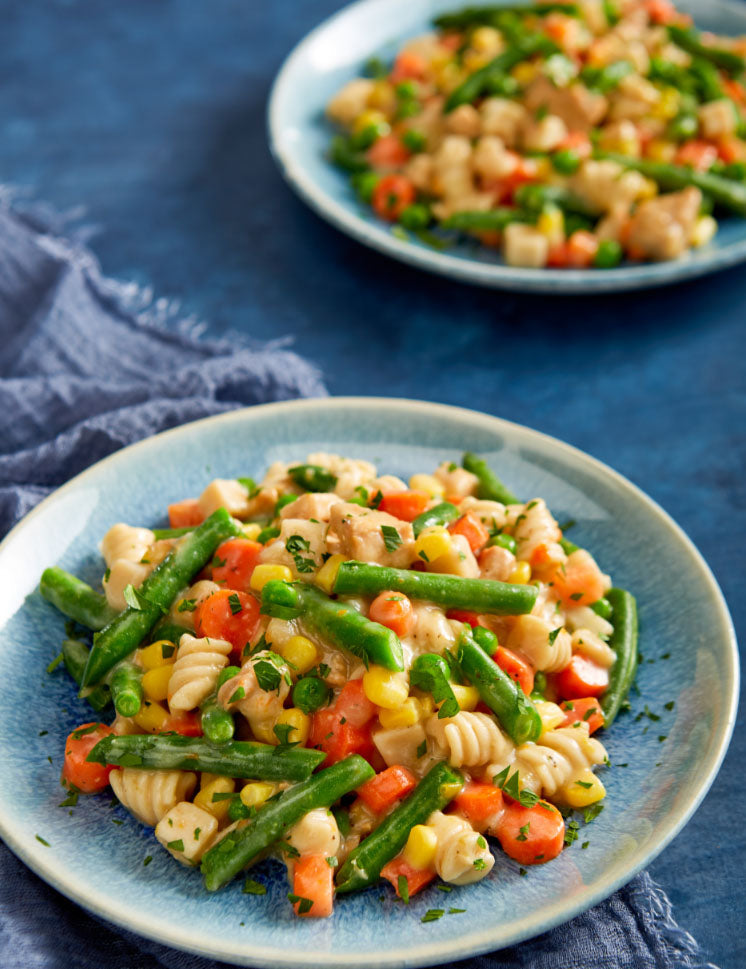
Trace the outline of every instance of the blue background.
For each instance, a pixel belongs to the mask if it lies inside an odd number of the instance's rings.
[[[411,396],[477,408],[554,434],[607,462],[651,494],[684,527],[714,568],[743,639],[746,611],[743,590],[746,448],[746,295],[741,268],[678,287],[630,295],[587,298],[525,297],[465,287],[399,265],[348,240],[308,211],[285,186],[271,161],[266,144],[264,111],[271,80],[293,44],[338,6],[333,0],[277,0],[271,4],[233,0],[130,0],[123,4],[49,0],[43,3],[0,3],[0,180],[22,186],[62,209],[85,205],[87,221],[102,228],[92,244],[107,274],[151,285],[161,295],[182,297],[185,309],[206,320],[213,336],[237,329],[263,340],[293,334],[296,349],[322,367],[331,393]],[[741,717],[725,766],[696,816],[650,869],[674,902],[676,917],[723,969],[746,965],[743,890],[746,731]]]

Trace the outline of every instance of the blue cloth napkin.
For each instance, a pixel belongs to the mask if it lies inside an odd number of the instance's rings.
[[[118,448],[166,428],[242,405],[327,393],[318,373],[307,363],[280,345],[251,346],[243,337],[215,343],[197,338],[195,321],[180,319],[177,308],[130,286],[104,278],[83,242],[63,238],[62,224],[52,213],[20,212],[0,196],[0,537],[39,500],[74,474]],[[46,885],[0,844],[0,965],[5,969],[217,969],[224,965],[177,951],[119,930],[90,915]],[[644,872],[606,901],[564,925],[519,946],[458,964],[466,969],[706,969],[693,939],[675,924],[666,894]]]

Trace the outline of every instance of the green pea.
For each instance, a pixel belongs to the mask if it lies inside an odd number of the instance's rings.
[[[610,602],[604,597],[591,604],[591,609],[599,616],[607,621],[611,619],[612,613],[612,607]]]
[[[380,176],[374,172],[369,171],[367,172],[361,172],[353,175],[350,180],[353,188],[361,200],[366,203],[370,203],[373,194],[377,185],[380,180]]]
[[[697,134],[698,128],[698,120],[695,114],[681,113],[671,120],[668,126],[667,131],[668,136],[678,141],[683,141],[692,138]]]
[[[399,216],[398,222],[405,228],[413,231],[426,228],[430,223],[431,219],[431,215],[429,207],[421,203],[414,203],[403,209]]]
[[[298,680],[293,689],[292,696],[293,704],[307,714],[311,713],[319,709],[328,702],[330,695],[329,687],[320,678],[313,676],[307,676]]]
[[[551,156],[551,161],[555,170],[561,174],[570,175],[576,172],[580,165],[580,158],[577,152],[572,149],[564,149],[556,152]]]
[[[420,102],[415,99],[410,99],[406,100],[402,100],[399,104],[396,111],[396,119],[399,120],[418,115],[422,109]]]
[[[410,100],[416,98],[417,94],[417,88],[415,84],[412,80],[404,80],[396,85],[395,91],[397,99],[404,100]]]
[[[622,245],[618,241],[611,239],[607,239],[600,242],[594,260],[594,265],[599,268],[603,268],[607,269],[616,267],[621,262],[623,255]]]
[[[742,162],[733,162],[724,166],[721,174],[725,177],[733,180],[742,181],[746,180],[746,163]]]
[[[506,549],[515,555],[518,547],[516,539],[512,536],[501,533],[491,538],[488,542],[488,546],[497,546]]]
[[[388,74],[388,68],[381,58],[375,56],[368,59],[365,63],[363,69],[363,73],[367,76],[376,79],[380,79],[385,78]]]
[[[350,139],[350,144],[353,149],[359,151],[363,151],[369,148],[381,137],[387,135],[390,131],[390,126],[384,120],[367,125],[363,130],[352,135]]]
[[[426,138],[424,134],[414,129],[410,129],[403,134],[401,141],[409,151],[413,153],[419,153],[425,150],[426,144]]]
[[[517,80],[509,75],[500,74],[491,76],[487,84],[487,93],[498,96],[513,97],[518,93],[520,86]]]

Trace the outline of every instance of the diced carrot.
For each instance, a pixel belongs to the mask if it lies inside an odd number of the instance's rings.
[[[463,40],[463,35],[459,33],[449,33],[441,36],[439,39],[439,44],[449,50],[456,51],[461,47]]]
[[[592,264],[599,245],[598,238],[591,232],[584,230],[577,230],[567,239],[567,258],[569,266],[575,268],[587,268]]]
[[[716,146],[706,141],[694,139],[684,142],[679,148],[674,159],[677,165],[688,166],[699,172],[706,172],[718,158],[718,150]]]
[[[481,616],[475,612],[467,610],[451,609],[446,612],[447,618],[453,620],[467,624],[474,628],[478,626],[484,625]]]
[[[444,495],[443,501],[454,505],[457,507],[461,504],[464,496],[460,495]]]
[[[490,536],[489,530],[475,514],[467,513],[448,526],[448,531],[452,534],[458,534],[464,536],[467,540],[472,551],[476,555],[486,544]]]
[[[676,21],[680,16],[673,3],[668,0],[645,0],[644,6],[652,23],[662,25],[670,24]]]
[[[502,791],[492,784],[470,780],[452,802],[452,806],[477,830],[482,831],[496,824],[504,805]]]
[[[403,876],[406,880],[409,898],[413,896],[435,878],[435,872],[430,869],[416,869],[407,863],[402,856],[397,856],[385,865],[381,871],[381,876],[390,882],[396,891],[397,896],[401,897],[399,885],[399,877]]]
[[[587,722],[590,735],[605,724],[605,719],[598,701],[596,697],[591,696],[564,701],[560,706],[566,714],[565,720],[559,725],[566,728],[576,722]]]
[[[522,865],[542,864],[553,859],[561,852],[564,842],[564,820],[557,808],[545,801],[540,801],[531,807],[526,807],[515,801],[506,800],[505,807],[494,832],[506,854]]]
[[[569,555],[566,561],[557,567],[550,580],[553,590],[568,608],[583,605],[590,605],[603,597],[605,590],[604,577],[592,556],[585,549],[578,549]]]
[[[732,99],[738,103],[742,104],[746,104],[746,88],[741,82],[728,78],[721,81],[725,93]]]
[[[256,631],[260,617],[259,613],[260,607],[258,601],[250,594],[229,589],[222,589],[211,594],[198,605],[194,613],[195,629],[198,636],[222,639],[230,642],[239,658]]]
[[[410,152],[395,134],[390,134],[379,137],[367,151],[367,159],[374,168],[396,168],[406,163],[410,156]]]
[[[333,908],[334,885],[333,883],[334,869],[327,861],[323,853],[306,854],[296,860],[293,867],[293,894],[302,900],[308,899],[312,905],[307,909],[307,902],[299,901],[293,903],[295,914],[307,917],[327,917],[332,914]]]
[[[334,709],[350,723],[356,726],[362,726],[367,724],[376,716],[377,708],[367,697],[364,692],[362,679],[354,679],[347,682],[334,703]]]
[[[111,727],[102,723],[88,723],[80,726],[70,733],[66,739],[62,775],[63,783],[74,786],[83,793],[95,793],[104,789],[108,784],[112,766],[87,761],[87,756],[98,742],[113,733]]]
[[[257,563],[258,556],[263,547],[260,543],[243,538],[233,538],[222,543],[217,549],[213,560],[212,571],[212,580],[218,584],[232,590],[248,592],[251,576]]]
[[[569,254],[567,242],[561,242],[550,247],[547,258],[547,266],[551,268],[567,268],[569,265]]]
[[[411,522],[425,510],[430,501],[429,495],[425,492],[414,490],[408,490],[399,492],[394,492],[384,495],[379,506],[379,510],[386,512],[403,521]]]
[[[385,626],[393,631],[400,637],[407,635],[413,628],[415,620],[412,604],[408,597],[402,593],[394,591],[382,591],[372,602],[369,609],[369,618],[373,621]]]
[[[417,781],[411,770],[401,765],[393,765],[380,772],[357,789],[357,794],[371,810],[378,814],[382,813],[404,797],[415,788]]]
[[[535,547],[529,559],[529,563],[533,569],[542,569],[552,564],[556,561],[550,554],[548,546],[544,542]]]
[[[424,76],[427,66],[425,60],[422,55],[414,51],[404,49],[397,55],[390,78],[395,83],[403,80],[420,78]]]
[[[532,692],[534,684],[534,668],[530,663],[511,650],[499,645],[493,657],[496,664],[518,684],[527,696]]]
[[[609,680],[608,670],[600,666],[592,660],[580,654],[574,654],[567,665],[556,675],[555,684],[559,696],[567,700],[573,700],[586,698],[590,696],[599,696],[608,688]]]
[[[199,713],[195,711],[189,711],[170,716],[166,720],[158,732],[163,733],[174,732],[182,736],[193,737],[202,736],[201,718]]]
[[[396,221],[402,211],[414,202],[416,193],[413,183],[403,175],[391,174],[381,178],[374,189],[371,202],[373,209],[380,217],[389,221]]]
[[[746,161],[746,145],[740,138],[733,136],[720,138],[717,144],[718,154],[721,160],[728,164],[739,161]]]
[[[198,499],[191,498],[169,505],[168,510],[169,523],[171,528],[182,528],[195,527],[202,523],[204,517],[199,507]]]
[[[565,150],[573,150],[582,160],[590,157],[592,153],[592,145],[589,137],[586,132],[578,130],[574,130],[568,132],[563,141],[559,144],[558,149]]]
[[[309,739],[309,745],[325,752],[327,756],[325,763],[327,767],[353,753],[358,753],[370,762],[377,763],[377,750],[372,740],[370,723],[376,714],[376,706],[368,700],[364,693],[361,679],[347,681],[332,707],[317,711],[312,715]]]

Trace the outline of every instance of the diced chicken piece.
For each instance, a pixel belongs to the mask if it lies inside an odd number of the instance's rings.
[[[475,138],[480,134],[481,128],[481,118],[477,109],[472,104],[463,104],[458,107],[447,115],[445,123],[447,129],[451,134],[462,135],[469,138]]]
[[[450,574],[468,578],[479,578],[479,567],[467,539],[463,535],[455,534],[451,536],[451,546],[450,551],[426,565],[427,571],[445,574]]]
[[[530,151],[550,152],[554,150],[560,145],[567,135],[568,129],[562,118],[552,114],[548,114],[542,118],[531,120],[524,128],[522,138],[524,148]]]
[[[523,223],[515,222],[507,226],[504,233],[504,253],[506,263],[512,266],[530,268],[543,268],[547,263],[549,252],[549,240],[547,236],[534,227]]]
[[[137,589],[153,570],[153,565],[136,562],[123,558],[119,558],[109,567],[103,581],[103,586],[108,604],[119,611],[124,610],[128,605],[124,597],[124,590],[130,585]]]
[[[722,98],[702,104],[698,110],[698,115],[701,133],[707,139],[716,140],[734,134],[738,125],[737,114],[732,101],[726,98]]]
[[[580,0],[578,5],[581,11],[582,18],[593,33],[597,35],[605,32],[608,28],[608,22],[605,11],[603,0]]]
[[[443,110],[444,100],[443,96],[434,96],[425,103],[420,113],[410,119],[406,119],[403,123],[404,130],[413,129],[425,136],[427,148],[431,150],[438,144],[443,134],[444,128]]]
[[[487,179],[501,179],[509,176],[517,169],[519,158],[516,153],[506,148],[502,139],[495,135],[486,135],[479,139],[474,149],[473,158],[473,166],[476,173]]]
[[[569,187],[591,208],[599,212],[610,211],[624,205],[628,206],[638,199],[648,196],[651,190],[648,180],[638,172],[626,171],[614,161],[589,159],[584,161],[579,170],[570,180]]]
[[[616,152],[637,156],[641,155],[641,143],[637,126],[630,120],[625,119],[605,125],[601,131],[599,142],[599,146],[603,151]]]
[[[629,217],[630,205],[623,203],[616,206],[605,216],[601,219],[596,228],[595,233],[599,241],[608,240],[621,241],[623,230]]]
[[[157,839],[175,859],[186,865],[196,865],[204,853],[210,846],[217,831],[218,825],[217,817],[189,801],[181,801],[171,808],[157,824],[154,832]]]
[[[394,475],[384,475],[378,477],[371,481],[368,487],[370,495],[374,495],[378,490],[384,495],[402,492],[408,490],[407,484],[400,478]]]
[[[432,209],[436,218],[443,220],[459,212],[489,211],[494,205],[494,196],[492,192],[472,192],[464,194],[449,195],[447,200],[434,203]]]
[[[200,510],[205,518],[220,508],[225,508],[232,516],[242,518],[247,516],[249,512],[249,496],[246,487],[235,479],[215,479],[205,489],[198,500]]]
[[[614,120],[625,119],[638,120],[648,113],[661,100],[661,93],[659,89],[644,77],[638,74],[630,74],[622,79],[610,98],[609,119]]]
[[[481,578],[506,582],[515,567],[516,559],[515,555],[507,549],[497,546],[492,546],[485,549],[479,557],[479,564],[481,571]]]
[[[544,499],[534,499],[526,504],[523,512],[518,518],[515,525],[513,534],[518,544],[518,557],[523,560],[529,561],[540,546],[544,546],[544,554],[550,557],[553,565],[565,561],[566,555],[558,544],[562,534],[556,521],[547,507]]]
[[[406,175],[412,182],[416,188],[423,192],[429,192],[430,188],[433,170],[433,160],[431,156],[423,152],[415,155],[407,162],[404,171]]]
[[[672,63],[678,66],[686,68],[690,67],[692,60],[691,55],[673,43],[667,43],[660,47],[658,55],[661,59]]]
[[[280,514],[280,519],[314,519],[321,522],[328,522],[332,506],[343,500],[338,495],[331,493],[307,493],[300,496],[294,501],[289,503],[282,508]]]
[[[459,630],[458,624],[448,619],[441,607],[429,603],[413,601],[414,626],[404,641],[405,650],[411,652],[412,657],[429,652],[441,655],[449,648],[455,645]]]
[[[547,77],[539,76],[527,88],[524,95],[524,103],[531,113],[544,108],[551,114],[560,117],[570,131],[588,131],[600,122],[607,110],[607,102],[604,96],[591,91],[580,82],[575,82],[564,88],[556,87]]]
[[[403,568],[407,568],[415,558],[413,529],[411,524],[400,520],[384,512],[375,511],[348,503],[340,503],[332,507],[327,538],[327,550],[333,554],[342,554],[351,559]],[[400,538],[400,543],[394,547],[393,532],[389,533],[389,550],[386,545],[384,529],[392,529]]]
[[[117,523],[108,530],[101,542],[100,549],[108,568],[118,559],[127,559],[133,562],[139,562],[144,558],[149,547],[155,540],[154,534],[150,529],[132,526],[122,523]]]
[[[301,489],[293,482],[288,473],[289,464],[278,461],[271,464],[267,471],[256,495],[249,499],[247,517],[254,517],[265,516],[273,514],[276,503],[281,494],[290,493],[300,493]]]
[[[479,479],[472,473],[452,462],[444,462],[434,471],[434,477],[443,485],[445,495],[461,498],[474,495],[479,484]]]
[[[374,82],[369,79],[356,78],[347,83],[328,103],[326,111],[328,117],[333,121],[345,126],[351,126],[357,117],[367,106],[368,100],[374,89]]]
[[[611,32],[602,37],[595,40],[589,51],[589,63],[595,67],[605,66],[620,61],[627,61],[631,63],[636,71],[644,75],[649,71],[650,59],[645,44],[638,39],[627,39],[614,32]]]
[[[223,684],[218,691],[218,702],[225,710],[237,710],[247,719],[256,738],[262,742],[275,744],[278,742],[272,728],[282,710],[290,689],[290,674],[287,666],[271,659],[271,654],[266,651],[260,651],[252,656],[242,667],[240,672]],[[261,684],[258,680],[255,669],[261,663],[260,674]]]
[[[279,564],[287,566],[301,579],[309,581],[323,564],[323,555],[326,551],[325,544],[327,524],[321,521],[313,521],[303,518],[283,518],[280,524],[280,534],[276,540],[263,548],[258,557],[259,562],[263,564]],[[347,507],[346,503],[340,502],[330,505],[330,514],[337,507]]]
[[[508,147],[514,147],[518,144],[523,125],[527,116],[527,112],[519,102],[497,97],[486,99],[480,107],[483,134],[498,136]]]
[[[210,580],[199,580],[180,594],[172,605],[168,615],[168,621],[183,627],[185,631],[194,631],[194,611],[201,602],[215,592],[220,590],[221,586]]]
[[[698,188],[690,186],[679,192],[667,194],[641,203],[631,219],[628,236],[628,244],[632,250],[644,257],[654,260],[666,260],[676,258],[682,254],[688,246],[700,210],[702,195]]]
[[[470,195],[474,192],[471,162],[472,148],[469,138],[459,135],[447,135],[433,155],[433,167],[432,186],[435,193],[447,199],[455,199]]]
[[[408,727],[380,730],[374,733],[372,738],[375,745],[388,766],[401,765],[413,768],[419,759],[418,751],[426,740],[425,730],[420,723]]]
[[[327,469],[337,477],[337,483],[334,489],[335,494],[346,499],[355,496],[357,488],[366,486],[376,475],[375,465],[363,460],[346,458],[341,456],[322,452],[307,455],[306,463],[320,466]]]
[[[462,501],[458,509],[463,513],[470,512],[476,515],[489,529],[503,529],[508,525],[512,526],[520,511],[516,510],[511,518],[505,505],[499,502],[467,496]],[[515,505],[514,509],[522,509],[523,505]]]

